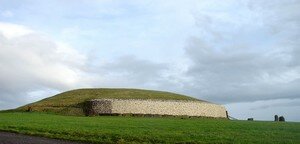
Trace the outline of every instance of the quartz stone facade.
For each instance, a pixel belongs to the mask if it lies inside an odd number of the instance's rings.
[[[226,110],[223,106],[207,102],[199,101],[175,100],[153,100],[131,99],[95,99],[87,102],[89,110],[87,115],[110,114],[131,114],[154,115],[160,115],[183,116],[207,117],[221,118],[227,118]]]

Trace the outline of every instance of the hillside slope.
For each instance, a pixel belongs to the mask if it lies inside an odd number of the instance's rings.
[[[190,97],[178,94],[167,92],[147,90],[135,89],[117,89],[100,88],[96,89],[80,89],[68,91],[39,101],[37,102],[26,105],[19,108],[17,110],[25,111],[30,108],[32,111],[47,112],[66,115],[84,115],[83,109],[85,101],[93,99],[109,98],[122,99],[150,99],[173,100],[191,100],[200,101],[200,100]]]

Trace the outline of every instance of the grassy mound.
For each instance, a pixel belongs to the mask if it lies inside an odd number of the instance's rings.
[[[83,108],[85,101],[93,99],[109,98],[122,99],[150,99],[173,100],[193,100],[198,101],[200,100],[190,97],[173,93],[158,91],[147,90],[133,89],[108,89],[100,88],[98,89],[80,89],[68,91],[42,100],[37,102],[26,105],[17,109],[18,110],[25,111],[31,108],[32,111],[46,112],[67,115],[84,115]]]

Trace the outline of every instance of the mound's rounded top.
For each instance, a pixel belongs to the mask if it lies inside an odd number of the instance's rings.
[[[133,89],[123,89],[103,88],[99,88],[95,89],[81,89],[73,90],[61,93],[56,95],[31,104],[29,105],[36,106],[41,106],[46,107],[51,106],[51,107],[55,106],[59,106],[59,107],[63,106],[65,107],[69,106],[73,106],[84,103],[85,101],[95,99],[148,99],[169,100],[182,100],[201,101],[201,100],[183,95],[168,92],[158,91],[149,90]]]
[[[147,100],[167,100],[184,101],[207,102],[183,95],[168,92],[148,90],[136,89],[125,89],[103,88],[97,88],[95,89],[78,89],[65,92],[61,93],[45,99],[23,106],[16,109],[22,111],[32,111],[45,112],[66,115],[81,115],[79,116],[85,115],[85,111],[87,110],[87,105],[88,101],[95,99],[115,99],[128,100],[132,99]]]

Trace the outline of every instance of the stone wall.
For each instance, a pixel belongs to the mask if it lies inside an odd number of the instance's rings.
[[[227,118],[226,110],[223,106],[206,102],[198,101],[171,100],[150,100],[128,99],[124,100],[120,99],[94,99],[96,100],[87,101],[91,112],[87,115],[104,114],[139,114],[162,115],[186,116],[188,116],[214,117],[217,118]]]
[[[90,115],[105,114],[111,114],[112,112],[112,101],[114,100],[108,99],[99,99],[95,100],[87,101],[84,110],[86,114],[86,115]]]

